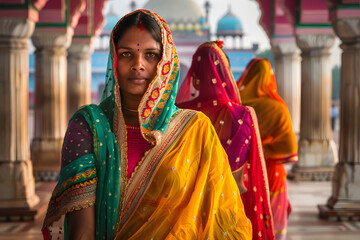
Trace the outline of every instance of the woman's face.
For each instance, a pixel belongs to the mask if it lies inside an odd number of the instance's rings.
[[[122,38],[116,43],[117,59],[117,73],[118,81],[122,94],[129,95],[135,95],[139,97],[143,96],[147,89],[149,84],[156,75],[157,69],[157,65],[161,58],[161,45],[155,41],[150,32],[149,33],[146,29],[135,26],[126,30]]]

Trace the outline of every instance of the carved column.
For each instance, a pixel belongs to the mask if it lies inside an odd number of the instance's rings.
[[[294,130],[298,136],[300,129],[300,105],[301,83],[300,52],[295,43],[296,42],[290,42],[274,43],[274,41],[271,45],[274,56],[275,64],[275,73],[278,90],[279,94],[283,98],[287,105],[290,113]]]
[[[330,215],[360,216],[360,123],[360,32],[360,18],[353,18],[341,19],[333,20],[333,26],[336,33],[342,41],[341,47],[343,51],[342,55],[341,76],[341,94],[340,137],[339,162],[336,166],[334,175],[332,193],[327,205],[328,209],[324,206],[319,215]]]
[[[74,39],[68,51],[68,115],[68,119],[72,118],[71,117],[78,108],[84,105],[92,103],[91,102],[91,56],[93,49],[91,38],[88,38],[86,42],[82,41],[77,42],[78,39]]]
[[[60,167],[61,147],[67,124],[67,106],[66,102],[67,76],[67,66],[66,51],[71,42],[72,30],[65,32],[47,32],[35,31],[32,41],[36,48],[35,55],[35,105],[34,109],[35,121],[34,138],[31,145],[32,155],[34,162],[35,179],[50,180],[56,180]]]
[[[330,180],[332,176],[334,164],[338,162],[337,148],[332,138],[330,111],[331,105],[331,86],[332,81],[331,74],[330,48],[334,42],[334,34],[301,34],[296,36],[296,42],[302,52],[301,73],[301,116],[300,129],[299,152],[299,161],[293,169],[293,174],[296,180]]]
[[[4,18],[0,20],[0,128],[0,215],[4,216],[23,215],[19,212],[29,210],[39,202],[39,198],[35,195],[35,184],[29,146],[28,135],[28,107],[29,58],[27,42],[34,30],[35,23],[28,19]],[[28,217],[33,218],[33,214]]]

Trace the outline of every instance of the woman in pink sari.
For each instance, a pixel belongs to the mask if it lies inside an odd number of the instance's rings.
[[[250,218],[253,228],[253,239],[274,239],[267,178],[260,137],[258,127],[256,115],[254,111],[251,107],[246,107],[241,105],[240,95],[236,83],[230,70],[230,66],[227,57],[222,49],[222,42],[217,41],[215,42],[207,42],[199,46],[193,57],[192,64],[177,94],[176,103],[178,107],[192,109],[201,111],[207,115],[211,120],[220,139],[222,145],[226,151],[234,177],[238,184],[244,204],[246,215]]]

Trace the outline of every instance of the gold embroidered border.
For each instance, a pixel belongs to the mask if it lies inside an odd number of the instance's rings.
[[[129,188],[125,196],[126,198],[125,204],[121,212],[119,212],[119,216],[117,226],[118,233],[124,227],[127,222],[135,212],[136,209],[140,203],[154,176],[158,167],[160,166],[163,157],[178,139],[183,132],[186,127],[191,121],[197,113],[196,111],[188,110],[179,110],[177,115],[172,118],[167,128],[164,133],[164,137],[161,143],[149,151],[146,157],[145,162],[141,166],[142,169],[138,173],[136,177]],[[140,174],[141,171],[144,174]]]
[[[265,184],[267,195],[267,201],[269,208],[269,209],[271,216],[273,216],[272,214],[270,200],[270,193],[268,179],[267,170],[264,156],[261,139],[259,127],[255,110],[251,107],[249,106],[245,106],[249,109],[251,117],[253,122],[253,126],[255,130],[257,141],[258,148],[261,161],[261,165],[263,173]],[[273,222],[272,222],[272,226],[274,226],[273,223]],[[270,220],[273,221],[273,218]]]

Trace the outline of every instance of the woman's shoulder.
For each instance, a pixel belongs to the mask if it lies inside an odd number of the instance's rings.
[[[189,114],[193,115],[194,118],[197,122],[202,123],[211,123],[211,121],[208,116],[203,113],[204,112],[194,110],[186,109],[182,109],[187,113],[185,114]]]
[[[272,111],[276,110],[274,111],[282,111],[280,112],[288,111],[287,105],[285,103],[275,99],[271,98],[267,97],[269,98],[264,98],[264,103],[266,103],[272,110]]]
[[[256,117],[256,114],[254,108],[250,106],[246,105],[239,105],[237,109],[237,112],[240,112],[241,118],[242,121],[238,120],[240,124],[246,123],[250,124],[249,121],[255,117]]]
[[[182,119],[179,121],[183,121],[185,119],[189,120],[187,121],[190,125],[205,124],[211,123],[211,121],[205,114],[200,111],[198,111],[190,109],[179,109],[173,116],[172,118],[173,120],[178,119]]]
[[[95,110],[99,110],[101,109],[99,105],[93,104],[87,104],[89,105],[84,105],[77,109],[77,110],[72,116],[70,119],[71,120],[75,117],[79,115],[81,115],[85,113],[90,113],[90,112]]]

